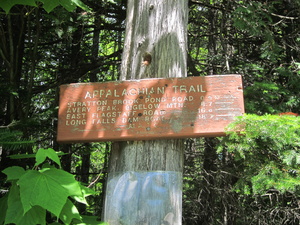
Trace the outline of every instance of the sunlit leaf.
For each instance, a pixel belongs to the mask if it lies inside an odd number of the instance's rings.
[[[46,159],[47,157],[59,165],[60,168],[61,166],[60,160],[57,154],[54,150],[50,148],[46,149],[41,149],[43,148],[39,149],[37,153],[36,154],[36,162],[35,166],[36,166],[43,163]]]
[[[71,12],[72,11],[77,7],[79,7],[85,10],[86,11],[90,11],[90,10],[87,5],[85,5],[82,1],[78,0],[41,0],[37,1],[33,0],[1,0],[0,3],[0,8],[1,8],[8,14],[13,6],[18,5],[38,6],[37,5],[38,2],[43,3],[42,6],[48,13],[58,6],[62,6],[63,7],[67,10]]]
[[[24,214],[23,206],[22,205],[20,196],[20,192],[18,186],[15,184],[13,184],[10,190],[8,197],[8,207],[5,219],[5,224],[8,224],[13,223],[17,225],[26,225],[39,224],[43,225],[46,224],[45,220],[46,214],[46,210],[38,206],[33,206]]]
[[[77,220],[81,221],[81,217],[75,205],[68,199],[67,200],[67,201],[63,208],[59,217],[65,224],[70,224],[73,219],[77,219]]]
[[[64,176],[68,181],[70,174],[66,175],[66,172],[62,171],[62,173],[58,172],[54,174],[49,174],[46,172],[55,169],[49,169],[42,172],[32,170],[27,172],[24,176],[22,176],[18,182],[20,186],[20,192],[21,200],[25,213],[30,210],[32,206],[37,205],[42,207],[46,209],[51,212],[58,217],[62,209],[66,202],[68,195],[69,197],[69,192],[62,185],[60,181]],[[56,178],[60,175],[60,179]]]
[[[2,172],[7,175],[7,179],[8,181],[15,180],[19,179],[21,176],[25,174],[25,170],[21,167],[17,166],[11,166],[13,167],[9,167],[3,170]]]

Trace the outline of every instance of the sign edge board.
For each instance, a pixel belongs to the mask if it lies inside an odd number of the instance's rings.
[[[208,137],[225,136],[226,134],[224,129],[213,132],[210,130],[205,131],[196,133],[181,133],[170,131],[172,132],[166,132],[162,134],[153,134],[149,135],[147,132],[139,136],[138,134],[129,136],[123,135],[119,135],[116,133],[107,137],[103,136],[99,137],[95,136],[91,137],[86,136],[84,137],[74,138],[71,131],[68,137],[65,136],[61,128],[61,119],[60,114],[62,113],[61,104],[65,100],[66,96],[62,96],[62,93],[60,93],[59,114],[59,118],[57,130],[58,130],[57,137],[57,141],[60,143],[72,143],[89,142],[112,141],[121,141],[144,140],[163,139],[167,139],[197,137]],[[185,77],[181,78],[156,78],[148,79],[132,80],[110,81],[106,82],[84,83],[80,83],[64,84],[60,86],[60,90],[70,87],[78,88],[87,86],[92,85],[105,85],[107,84],[112,85],[131,84],[136,83],[136,84],[148,82],[161,82],[165,81],[167,82],[176,81],[180,82],[186,80],[186,81],[195,79],[199,79],[199,77]],[[243,92],[242,77],[240,74],[230,74],[226,75],[214,75],[204,76],[200,79],[219,79],[219,80],[232,78],[239,83],[238,91],[239,91],[239,116],[243,115],[245,111],[244,106]],[[76,127],[74,126],[73,132],[76,132]]]

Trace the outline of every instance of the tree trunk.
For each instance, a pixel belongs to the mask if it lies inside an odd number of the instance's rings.
[[[148,141],[118,142],[113,144],[110,161],[104,216],[104,220],[110,224],[124,224],[128,225],[137,224],[170,224],[174,225],[181,224],[181,203],[183,159],[183,140],[152,140]],[[188,8],[187,1],[177,0],[128,0],[126,29],[124,49],[121,67],[121,80],[149,78],[186,77],[187,28]]]

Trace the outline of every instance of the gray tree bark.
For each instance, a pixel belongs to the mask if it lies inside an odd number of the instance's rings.
[[[181,224],[181,202],[183,159],[183,140],[151,140],[145,141],[117,142],[113,144],[110,161],[108,182],[104,215],[104,220],[110,224],[124,224],[128,225],[137,224],[170,224],[174,225]],[[188,1],[182,0],[129,0],[128,3],[124,49],[121,67],[121,80],[127,80],[151,78],[185,77],[187,73],[187,35]]]

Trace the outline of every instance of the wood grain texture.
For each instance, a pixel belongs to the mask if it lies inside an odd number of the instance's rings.
[[[112,147],[109,170],[110,183],[120,184],[124,187],[128,187],[126,193],[110,203],[110,193],[116,193],[113,197],[121,191],[117,184],[112,186],[108,185],[109,189],[106,196],[106,202],[104,216],[104,220],[113,225],[126,224],[126,225],[139,224],[166,224],[181,225],[182,183],[183,155],[184,151],[183,144],[183,140],[175,139],[168,140],[157,140],[122,142],[115,142]],[[121,80],[128,80],[148,78],[186,77],[186,56],[188,8],[188,1],[176,0],[128,0],[125,42],[121,70]],[[151,63],[148,65],[143,65],[143,57],[146,52],[151,54]],[[170,181],[169,177],[173,173],[178,174],[176,183],[162,182],[163,180]],[[131,170],[136,174],[143,174],[143,179],[133,179],[129,175]],[[150,181],[153,174],[156,174],[158,183]],[[135,192],[135,187],[144,187],[141,192]],[[145,203],[136,208],[136,199],[141,203]],[[130,179],[119,181],[123,177],[130,177]],[[128,200],[125,204],[123,200]]]
[[[133,171],[177,171],[181,172],[183,168],[183,157],[182,159],[183,141],[179,139],[177,140],[160,140],[140,141],[118,142],[113,143],[113,150],[111,154],[110,165],[110,172]]]
[[[236,116],[242,115],[244,110],[242,80],[240,75],[213,75],[215,76],[179,78],[164,78],[98,83],[86,83],[65,85],[61,86],[58,131],[58,142],[89,142],[121,140],[141,140],[219,136],[224,135],[226,126],[234,120]]]
[[[124,49],[121,67],[121,80],[126,80],[148,78],[185,77],[187,73],[187,69],[186,65],[187,59],[187,30],[188,12],[187,1],[167,0],[156,0],[148,1],[129,1],[128,6],[125,38]],[[151,54],[151,64],[148,66],[142,66],[143,57],[146,52]]]
[[[188,11],[188,2],[180,0],[146,0],[142,1],[136,0],[130,0],[128,4],[126,23],[126,30],[123,57],[121,67],[121,80],[130,80],[146,78],[186,77],[187,73],[186,61],[187,57],[187,33]],[[172,140],[137,141],[126,143],[122,142],[114,144],[111,156],[111,171],[125,171],[132,168],[147,170],[170,170],[178,171],[182,169],[183,161],[183,140]],[[143,56],[146,52],[150,53],[152,57],[150,65],[146,67],[142,65]],[[176,158],[176,162],[168,162]]]

